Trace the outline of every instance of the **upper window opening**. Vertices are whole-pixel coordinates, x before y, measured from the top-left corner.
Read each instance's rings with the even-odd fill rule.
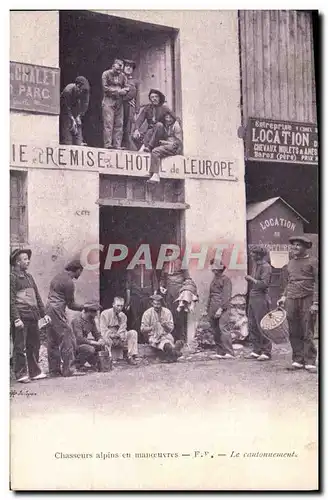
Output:
[[[159,145],[161,140],[168,142],[168,156],[182,153],[182,124],[181,109],[177,109],[181,100],[176,98],[180,83],[175,57],[175,48],[177,41],[177,30],[85,11],[60,11],[60,59],[62,102],[68,99],[74,108],[79,107],[74,100],[74,91],[72,86],[78,76],[84,77],[91,88],[88,96],[86,91],[80,103],[82,119],[73,123],[68,114],[73,110],[61,109],[60,143],[65,144],[84,144],[93,147],[134,150],[150,150]],[[151,100],[155,96],[150,96],[150,89],[155,89],[163,111],[148,109],[147,105],[157,105]],[[159,120],[165,127],[158,127],[159,134],[151,141],[149,131]],[[136,94],[130,99],[133,92],[116,92],[115,89],[131,89],[135,82]],[[174,127],[170,118],[165,118],[167,109],[173,112]],[[115,60],[123,61],[123,66],[118,62],[115,69]],[[174,147],[170,147],[170,141],[175,143]],[[81,87],[85,86],[85,82],[81,81]],[[69,135],[74,132],[72,141]]]

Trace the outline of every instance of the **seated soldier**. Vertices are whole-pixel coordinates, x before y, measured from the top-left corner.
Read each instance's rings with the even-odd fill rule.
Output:
[[[178,341],[174,344],[174,339],[171,333],[174,328],[173,318],[170,310],[162,306],[163,296],[154,294],[151,298],[152,302],[152,307],[146,310],[142,316],[141,329],[142,333],[148,334],[149,344],[154,348],[163,352],[166,360],[170,362],[175,362],[181,354],[181,350],[183,345],[182,341]]]
[[[160,122],[156,124],[156,130],[157,134],[152,143],[152,148],[150,148],[151,154],[151,161],[149,173],[151,176],[148,182],[152,183],[156,183],[160,182],[159,172],[161,159],[171,156],[182,154],[183,146],[182,128],[175,114],[170,109],[164,114],[163,123]]]
[[[99,362],[98,352],[105,349],[105,343],[98,330],[95,322],[95,318],[98,310],[100,310],[100,306],[96,303],[86,303],[83,308],[82,312],[78,313],[74,318],[71,325],[74,336],[73,341],[75,349],[75,364],[77,369],[79,370],[83,369],[86,362],[88,362],[94,370],[98,370]],[[89,333],[92,333],[93,339],[88,338]]]
[[[115,297],[113,303],[113,307],[102,312],[100,316],[100,331],[106,345],[111,352],[111,347],[123,347],[123,355],[129,364],[133,365],[137,364],[136,359],[138,352],[138,343],[137,345],[138,336],[137,331],[133,330],[127,331],[127,317],[123,312],[124,304],[125,300],[121,297]]]

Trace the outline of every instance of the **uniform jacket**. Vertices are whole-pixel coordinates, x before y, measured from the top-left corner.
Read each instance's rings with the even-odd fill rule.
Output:
[[[268,293],[272,272],[272,267],[268,262],[264,261],[259,263],[254,263],[254,266],[252,270],[252,277],[258,282],[249,284],[250,296],[254,296],[265,295]]]
[[[77,94],[76,89],[76,84],[72,83],[66,86],[62,92],[61,97],[61,112],[71,117],[83,116],[88,109],[89,103],[89,92],[84,92],[81,94]]]
[[[81,311],[72,321],[71,325],[73,333],[74,333],[77,345],[85,344],[89,344],[90,342],[88,338],[89,333],[91,333],[97,342],[101,337],[101,336],[97,329],[94,319],[84,319]]]
[[[36,284],[31,274],[26,272],[13,269],[10,275],[10,317],[12,322],[18,319],[24,320],[37,320],[45,315],[44,306]]]
[[[152,128],[155,124],[155,123],[160,122],[164,123],[164,117],[166,113],[171,112],[167,105],[154,106],[151,104],[146,104],[141,110],[136,120],[135,128],[138,129],[142,126],[145,121],[147,122],[148,128]]]
[[[209,317],[214,317],[217,309],[221,308],[224,310],[229,308],[230,304],[231,297],[232,291],[232,286],[230,278],[223,274],[219,276],[214,276],[210,286],[209,295],[207,306],[207,309]]]
[[[317,259],[316,259],[307,255],[301,258],[294,258],[290,260],[287,266],[287,285],[284,294],[286,296],[293,299],[307,297],[305,296],[313,295],[313,301],[318,302],[318,266]]]
[[[110,69],[103,72],[102,77],[103,98],[108,98],[114,103],[123,103],[123,97],[118,94],[119,90],[127,86],[128,81],[126,77],[123,73],[118,74],[114,74],[113,70]]]

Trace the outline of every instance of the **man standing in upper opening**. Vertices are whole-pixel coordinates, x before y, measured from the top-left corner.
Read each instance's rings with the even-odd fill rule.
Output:
[[[137,149],[131,137],[132,131],[132,127],[136,116],[139,112],[139,82],[133,77],[133,73],[136,67],[136,63],[131,60],[124,60],[124,73],[127,78],[127,86],[129,89],[127,93],[123,98],[124,119],[123,130],[123,138],[122,143],[123,147],[132,151]]]
[[[310,372],[317,372],[316,364],[317,350],[313,340],[314,334],[315,317],[318,311],[318,267],[317,260],[309,255],[308,250],[312,247],[312,243],[306,236],[296,236],[289,239],[292,246],[293,257],[289,262],[287,268],[287,285],[283,295],[278,302],[278,306],[284,306],[286,303],[287,318],[289,326],[289,335],[293,353],[292,369],[302,369],[303,367]]]
[[[135,122],[135,129],[133,133],[133,139],[142,144],[139,151],[150,152],[153,147],[158,144],[159,138],[158,136],[161,135],[165,114],[170,113],[170,110],[168,106],[164,105],[165,97],[163,93],[155,89],[151,89],[148,96],[150,103],[144,106],[141,110]],[[145,132],[141,134],[140,130],[146,121],[147,128]]]
[[[88,80],[82,76],[78,76],[75,81],[75,83],[68,84],[64,89],[61,95],[60,127],[61,143],[67,145],[82,145],[83,141],[82,126],[82,118],[88,110],[90,94],[90,86]]]
[[[102,103],[103,129],[104,147],[110,149],[120,149],[122,144],[123,132],[123,120],[124,116],[123,103],[123,99],[129,91],[128,82],[127,78],[123,72],[124,62],[120,59],[115,59],[111,69],[104,71],[102,75],[103,100]]]
[[[73,280],[78,279],[83,271],[83,267],[79,260],[73,260],[66,266],[64,271],[56,275],[50,283],[50,288],[46,310],[51,319],[51,323],[48,327],[47,333],[48,335],[48,353],[49,375],[54,377],[62,375],[68,377],[74,375],[74,353],[73,334],[66,317],[66,307],[72,310],[79,311],[83,311],[83,305],[75,303],[74,292],[75,288]],[[61,371],[61,359],[63,363]]]

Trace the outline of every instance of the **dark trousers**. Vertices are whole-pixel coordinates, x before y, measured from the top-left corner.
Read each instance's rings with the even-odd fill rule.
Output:
[[[317,354],[317,350],[314,343],[314,334],[315,316],[309,312],[314,298],[311,295],[303,298],[293,299],[287,299],[286,304],[287,320],[288,318],[290,341],[293,353],[293,361],[303,364],[315,365]]]
[[[217,349],[217,353],[221,355],[228,354],[234,355],[234,353],[231,334],[228,328],[229,319],[230,315],[230,310],[228,309],[222,312],[221,318],[210,317],[210,322],[214,337]]]
[[[259,355],[264,354],[271,357],[272,345],[271,341],[264,336],[261,328],[260,323],[263,317],[269,312],[270,308],[270,301],[269,297],[263,294],[264,295],[252,295],[249,297],[248,314],[249,335],[252,343],[253,348],[253,352]]]
[[[132,128],[134,120],[135,108],[131,106],[129,102],[123,102],[123,112],[124,116],[123,121],[123,136],[122,143],[123,147],[131,151],[135,151],[137,148],[133,141],[131,136],[132,132]]]
[[[67,322],[60,313],[57,313],[52,309],[46,312],[51,317],[52,323],[47,328],[47,342],[49,373],[53,375],[57,375],[61,373],[64,376],[69,376],[73,374],[74,368],[74,351],[73,334]],[[61,360],[62,362],[62,370],[61,367]]]
[[[87,344],[81,344],[77,347],[76,354],[76,360],[75,358],[76,367],[79,368],[83,367],[87,361],[92,367],[97,367],[98,363],[98,356],[97,351],[95,347]]]
[[[33,378],[41,373],[38,363],[39,362],[40,336],[38,326],[36,320],[23,320],[24,328],[16,328],[12,324],[13,350],[13,362],[16,379],[28,375]]]
[[[104,148],[120,148],[122,144],[123,130],[123,105],[121,101],[115,102],[113,103],[113,99],[104,98],[102,104],[103,126],[103,130]]]
[[[82,130],[82,125],[77,126],[77,135],[72,134],[71,128],[72,126],[72,122],[69,116],[65,114],[60,116],[60,135],[61,143],[67,145],[81,145],[83,141]]]

